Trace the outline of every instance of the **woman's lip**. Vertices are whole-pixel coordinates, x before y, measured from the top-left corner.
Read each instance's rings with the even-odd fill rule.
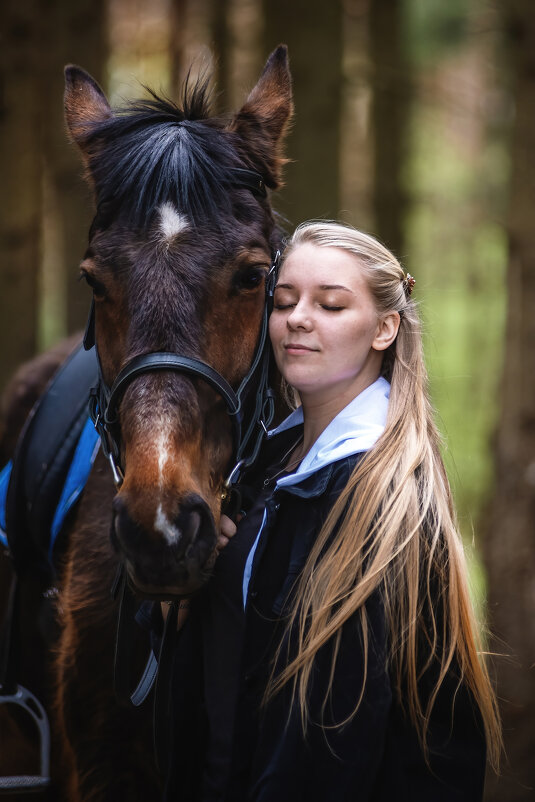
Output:
[[[286,351],[304,351],[311,352],[317,349],[314,349],[300,344],[296,344],[290,343],[291,344],[286,344],[284,347]]]

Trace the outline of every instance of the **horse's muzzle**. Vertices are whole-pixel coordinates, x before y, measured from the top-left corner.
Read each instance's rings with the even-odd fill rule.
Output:
[[[206,502],[198,494],[191,494],[183,498],[172,515],[166,512],[160,502],[155,508],[151,527],[142,526],[131,511],[129,501],[118,494],[113,503],[114,518],[111,533],[112,544],[125,560],[130,580],[142,595],[166,598],[193,592],[201,587],[209,578],[213,564],[217,537],[213,516]]]

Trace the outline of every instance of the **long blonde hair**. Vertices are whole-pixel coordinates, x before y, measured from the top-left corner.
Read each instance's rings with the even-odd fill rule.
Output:
[[[298,701],[304,728],[308,717],[307,697],[315,658],[322,646],[333,639],[333,660],[325,705],[331,688],[343,624],[356,613],[360,618],[364,643],[364,683],[351,717],[357,712],[364,689],[368,656],[366,601],[375,590],[381,592],[389,631],[389,671],[397,698],[406,708],[424,749],[431,711],[442,683],[452,669],[472,694],[483,719],[490,763],[497,768],[501,749],[501,733],[495,697],[482,656],[480,639],[469,594],[465,556],[456,522],[450,488],[439,449],[440,441],[429,400],[420,324],[414,301],[409,295],[405,273],[396,258],[377,240],[348,226],[331,222],[307,222],[298,227],[286,246],[284,258],[303,243],[343,250],[354,255],[366,278],[380,316],[396,309],[401,316],[397,338],[385,354],[382,373],[392,383],[385,431],[375,445],[358,463],[321,529],[295,587],[294,603],[286,626],[297,634],[297,651],[280,673],[273,673],[266,694],[267,700],[289,682]],[[429,698],[423,703],[418,690],[419,677],[429,667],[439,666],[438,678]],[[282,643],[274,663],[279,665]]]

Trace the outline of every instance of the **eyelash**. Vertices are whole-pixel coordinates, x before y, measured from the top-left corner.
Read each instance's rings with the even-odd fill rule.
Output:
[[[326,311],[330,311],[335,312],[341,311],[345,308],[342,306],[330,306],[321,304],[321,308]],[[295,304],[288,304],[284,305],[280,304],[275,304],[273,309],[281,311],[286,310],[292,308]]]

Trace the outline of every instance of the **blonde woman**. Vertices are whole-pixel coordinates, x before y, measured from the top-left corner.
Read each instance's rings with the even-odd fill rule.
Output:
[[[496,765],[501,741],[494,696],[483,662],[467,584],[467,570],[428,396],[419,322],[411,294],[413,281],[390,252],[375,239],[340,223],[313,222],[301,225],[287,244],[274,293],[269,333],[279,371],[300,400],[298,408],[268,438],[255,474],[249,477],[250,509],[218,560],[216,575],[204,603],[204,692],[209,724],[201,796],[203,800],[271,802],[364,802],[448,802],[481,800],[486,758]],[[222,531],[231,537],[235,528],[226,518]]]

